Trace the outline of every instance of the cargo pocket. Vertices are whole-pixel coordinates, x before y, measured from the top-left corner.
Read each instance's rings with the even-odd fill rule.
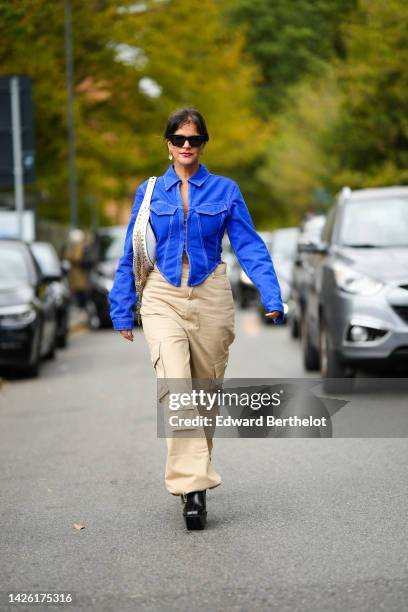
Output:
[[[227,357],[217,362],[214,365],[214,370],[215,378],[223,378],[225,370],[228,364],[228,359]]]
[[[158,400],[161,401],[163,397],[167,394],[169,390],[165,375],[164,365],[161,356],[161,342],[156,342],[158,343],[154,343],[151,349],[151,358],[152,364],[156,372],[157,380],[157,384]]]
[[[213,371],[214,375],[213,384],[214,388],[221,387],[223,382],[225,370],[227,366],[228,362],[228,357],[226,357],[214,363]]]

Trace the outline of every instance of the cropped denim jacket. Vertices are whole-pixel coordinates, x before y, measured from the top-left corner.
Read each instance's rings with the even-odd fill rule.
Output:
[[[184,241],[189,262],[188,286],[194,286],[202,283],[221,261],[222,239],[226,230],[232,247],[244,271],[258,289],[263,305],[268,313],[274,310],[281,312],[275,323],[283,323],[284,312],[279,284],[272,260],[264,241],[256,231],[249,212],[237,183],[228,178],[210,173],[202,163],[197,170],[188,180],[188,212],[185,222],[180,187],[181,180],[175,172],[173,165],[156,181],[150,205],[150,221],[157,240],[156,255],[158,269],[167,281],[176,286],[181,286],[182,260]],[[132,308],[136,301],[133,267],[133,249],[132,240],[134,224],[147,186],[147,179],[137,189],[125,238],[124,253],[119,261],[112,288],[109,294],[111,319],[115,330],[133,329],[134,324]]]

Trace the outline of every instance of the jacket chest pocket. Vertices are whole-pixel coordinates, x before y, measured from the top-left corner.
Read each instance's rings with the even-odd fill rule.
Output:
[[[174,222],[177,217],[175,214],[178,209],[178,207],[163,201],[151,201],[150,208],[150,220],[158,240],[161,237],[166,238],[170,235],[171,229]]]
[[[202,235],[205,237],[213,236],[214,234],[218,235],[227,215],[228,208],[226,202],[209,202],[207,203],[203,203],[195,207],[195,212],[197,213]]]

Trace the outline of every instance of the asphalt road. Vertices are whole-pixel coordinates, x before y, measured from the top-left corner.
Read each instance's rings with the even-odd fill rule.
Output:
[[[166,493],[163,480],[165,442],[156,437],[155,380],[142,332],[136,332],[133,345],[110,331],[75,334],[67,350],[60,351],[55,362],[45,363],[39,380],[7,380],[0,391],[1,539],[1,610],[21,609],[4,603],[7,592],[72,592],[77,601],[66,609],[97,612],[220,610],[296,612],[403,612],[408,609],[407,438],[268,439],[215,439],[214,463],[223,476],[223,485],[208,493],[208,526],[204,532],[187,532],[183,525],[180,500]],[[236,335],[226,377],[304,377],[298,345],[284,327],[260,326],[254,314],[237,313]],[[75,522],[86,526],[79,530],[72,527]],[[52,609],[38,605],[33,609]]]

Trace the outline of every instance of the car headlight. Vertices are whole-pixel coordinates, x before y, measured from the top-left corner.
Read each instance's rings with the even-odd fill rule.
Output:
[[[360,273],[346,265],[338,262],[333,267],[336,282],[339,288],[349,293],[365,295],[372,295],[380,291],[383,286],[382,282]]]
[[[5,307],[0,308],[0,326],[6,328],[23,327],[33,322],[37,315],[36,311],[29,305],[18,305]]]

